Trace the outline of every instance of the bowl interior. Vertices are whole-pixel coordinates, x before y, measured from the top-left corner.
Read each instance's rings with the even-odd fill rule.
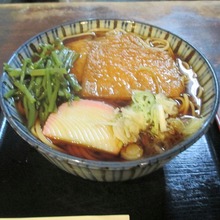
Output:
[[[119,162],[102,162],[89,161],[61,153],[50,148],[34,137],[23,123],[21,118],[16,109],[12,99],[6,100],[3,96],[12,86],[6,73],[4,72],[1,77],[0,98],[0,104],[5,116],[12,127],[19,135],[31,145],[41,152],[46,152],[52,156],[57,157],[76,163],[86,164],[89,162],[91,166],[99,166],[119,168],[122,166],[133,166],[139,164],[153,163],[156,161],[164,161],[166,157],[169,159],[185,149],[201,137],[207,130],[210,124],[214,119],[218,107],[219,93],[217,78],[210,64],[204,56],[190,44],[174,34],[160,28],[148,24],[125,20],[96,20],[91,20],[72,22],[60,25],[44,32],[43,32],[32,38],[25,43],[13,54],[8,63],[14,67],[19,67],[21,64],[21,58],[31,57],[38,45],[42,43],[51,43],[58,37],[61,39],[76,34],[86,32],[92,29],[100,28],[113,29],[117,28],[122,29],[128,32],[133,32],[146,37],[156,37],[166,39],[168,40],[175,53],[183,60],[189,63],[197,74],[199,82],[204,89],[203,102],[201,113],[206,119],[201,129],[195,134],[168,151],[160,155],[138,161],[126,162],[121,163]]]

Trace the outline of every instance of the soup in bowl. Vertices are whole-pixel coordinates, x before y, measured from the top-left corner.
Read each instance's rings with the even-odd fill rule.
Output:
[[[138,178],[156,170],[198,140],[207,130],[214,119],[217,110],[219,97],[217,78],[209,62],[195,48],[185,41],[172,33],[151,25],[133,21],[117,20],[89,20],[64,24],[39,34],[31,39],[19,48],[4,67],[4,72],[1,79],[1,105],[7,119],[16,132],[51,162],[67,172],[86,179],[101,181],[121,181]]]

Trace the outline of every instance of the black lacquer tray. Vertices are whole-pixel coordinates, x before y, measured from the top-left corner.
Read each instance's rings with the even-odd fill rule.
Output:
[[[163,219],[220,219],[220,175],[219,171],[220,149],[220,134],[216,121],[210,128],[207,134],[203,136],[191,147],[182,153],[162,168],[155,172],[145,177],[135,180],[125,182],[109,183],[94,182],[82,179],[69,174],[59,169],[51,164],[16,134],[8,124],[1,112],[0,123],[0,217],[26,217],[59,216],[92,215],[130,214],[130,220]]]

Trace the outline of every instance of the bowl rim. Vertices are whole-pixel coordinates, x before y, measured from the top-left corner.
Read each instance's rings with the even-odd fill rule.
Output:
[[[34,41],[37,37],[49,32],[50,31],[55,30],[64,26],[76,23],[94,21],[98,20],[103,21],[111,21],[111,20],[124,22],[135,23],[150,26],[167,33],[172,35],[181,40],[188,45],[194,50],[202,57],[209,68],[213,78],[214,89],[216,92],[216,98],[213,107],[213,111],[204,123],[200,129],[200,130],[185,140],[175,145],[170,149],[162,153],[148,158],[144,158],[132,161],[125,161],[121,162],[113,161],[96,161],[80,158],[60,152],[51,148],[36,138],[31,132],[27,133],[18,126],[17,127],[17,123],[10,114],[5,103],[3,95],[3,91],[2,86],[0,88],[0,105],[3,113],[10,125],[22,139],[23,139],[29,144],[41,153],[46,154],[54,158],[61,160],[61,159],[66,161],[70,164],[76,164],[81,167],[85,167],[86,166],[95,169],[99,169],[101,168],[110,170],[115,169],[113,170],[130,169],[136,167],[142,167],[153,164],[158,163],[164,160],[168,160],[182,151],[183,151],[193,144],[206,133],[211,125],[214,121],[217,111],[219,104],[219,84],[217,76],[211,64],[207,58],[195,47],[181,37],[167,30],[155,25],[135,20],[125,19],[110,19],[90,18],[92,19],[73,20],[63,23],[47,29],[35,35],[22,44],[11,56],[7,62],[8,63],[12,62],[14,58],[24,46]],[[1,86],[7,74],[3,70],[3,72],[0,78],[0,84]]]

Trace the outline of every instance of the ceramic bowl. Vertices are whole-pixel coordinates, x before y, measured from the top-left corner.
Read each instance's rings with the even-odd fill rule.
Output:
[[[37,47],[40,43],[47,42],[53,42],[56,37],[63,38],[72,35],[81,33],[96,28],[105,28],[110,29],[119,28],[131,32],[146,36],[157,37],[167,39],[175,52],[181,59],[187,61],[198,75],[198,80],[204,89],[203,102],[201,113],[206,118],[204,123],[199,131],[187,139],[183,141],[164,153],[149,158],[125,162],[115,162],[93,161],[82,159],[62,153],[52,149],[34,137],[23,123],[16,109],[12,100],[6,100],[3,96],[9,88],[10,82],[6,73],[4,72],[1,77],[0,96],[0,101],[2,110],[9,123],[15,131],[49,161],[61,169],[69,173],[89,180],[100,181],[123,181],[138,178],[146,175],[160,168],[174,157],[186,149],[198,140],[201,136],[205,134],[213,121],[217,111],[219,96],[219,89],[216,75],[207,59],[191,45],[176,35],[157,27],[148,24],[125,20],[99,20],[89,20],[66,23],[41,33],[29,40],[24,44],[13,54],[8,63],[13,66],[18,67],[21,63],[19,57],[30,57],[33,53],[32,48]]]

